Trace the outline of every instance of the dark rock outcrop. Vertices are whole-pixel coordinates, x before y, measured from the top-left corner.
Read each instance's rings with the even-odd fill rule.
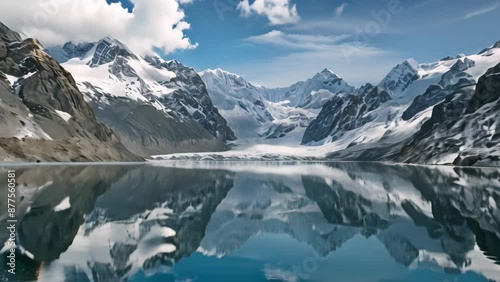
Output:
[[[15,147],[16,140],[4,140],[0,143],[4,151],[15,158],[31,159],[42,155],[47,158],[46,152],[51,151],[49,143],[60,145],[62,140],[74,140],[78,145],[98,143],[109,149],[109,153],[99,157],[90,152],[86,153],[88,148],[79,147],[80,155],[75,160],[136,160],[140,159],[129,152],[120,144],[119,140],[109,128],[97,121],[93,111],[87,103],[78,89],[72,76],[52,58],[45,51],[42,45],[35,39],[21,40],[20,36],[0,23],[0,96],[2,103],[0,116],[5,117],[5,129],[0,137],[9,138],[27,138],[31,140],[22,140],[27,147],[40,143],[40,149],[28,148],[26,152],[15,150],[23,148],[23,143],[19,142]],[[18,125],[12,124],[12,119],[20,120]],[[5,112],[15,107],[15,111]],[[89,140],[81,143],[78,140]]]
[[[227,122],[220,114],[218,110],[213,104],[205,85],[201,77],[195,70],[184,65],[175,60],[166,62],[162,62],[155,58],[149,57],[145,59],[152,65],[159,68],[164,68],[175,73],[177,76],[169,81],[165,81],[161,83],[164,86],[176,90],[170,95],[161,97],[159,100],[162,104],[185,117],[189,117],[199,123],[212,134],[221,140],[230,141],[237,140],[234,132],[228,127]]]
[[[365,85],[362,89],[360,93],[353,95],[338,95],[325,104],[317,118],[311,122],[306,131],[302,140],[302,144],[307,144],[311,142],[318,142],[330,136],[334,139],[342,136],[347,131],[358,128],[373,120],[375,116],[367,114],[378,108],[384,103],[392,99],[389,93],[379,87],[373,87],[373,85]]]
[[[425,93],[416,97],[413,102],[402,115],[403,120],[409,120],[419,113],[440,102],[449,94],[457,91],[462,88],[473,86],[477,83],[472,78],[472,76],[463,71],[475,66],[475,62],[467,58],[463,60],[459,60],[453,65],[449,71],[443,74],[440,81],[436,84],[430,86]]]
[[[500,63],[486,72],[479,80],[478,86],[465,86],[447,95],[444,101],[434,107],[431,118],[425,122],[420,130],[409,144],[405,146],[397,160],[409,162],[423,163],[433,159],[445,158],[447,156],[453,156],[453,163],[457,165],[473,165],[479,162],[494,163],[499,161],[495,157],[500,151],[500,135],[495,133],[500,131],[500,126],[498,122],[498,115],[500,111]]]

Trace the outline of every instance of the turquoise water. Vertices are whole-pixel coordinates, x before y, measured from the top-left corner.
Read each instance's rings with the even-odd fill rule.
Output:
[[[371,163],[312,163],[164,162],[139,165],[27,166],[0,168],[0,183],[7,183],[6,169],[16,169],[18,197],[24,199],[18,205],[16,276],[2,271],[1,281],[357,281],[500,281],[500,169],[409,166]],[[0,205],[2,224],[0,234],[3,243],[7,240],[5,207]],[[2,203],[6,202],[6,186],[0,186]],[[2,256],[2,268],[6,263],[6,252]]]

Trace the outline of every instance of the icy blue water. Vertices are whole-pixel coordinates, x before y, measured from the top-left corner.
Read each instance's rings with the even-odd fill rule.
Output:
[[[6,272],[6,252],[2,256],[2,281],[9,281],[334,281],[498,281],[500,275],[500,169],[408,166],[367,163],[164,162],[139,165],[27,166],[0,168],[0,212],[2,223],[0,234],[2,242],[7,241],[6,220],[7,169],[15,169],[19,196],[17,238],[19,247],[15,276]]]

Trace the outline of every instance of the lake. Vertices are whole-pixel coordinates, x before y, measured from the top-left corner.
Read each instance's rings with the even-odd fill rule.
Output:
[[[391,165],[375,163],[299,163],[265,162],[166,162],[141,164],[117,165],[66,165],[12,166],[0,168],[0,238],[3,243],[8,240],[7,187],[7,169],[16,170],[17,192],[17,228],[16,275],[7,272],[7,251],[1,257],[3,281],[288,281],[500,281],[500,168],[468,168]]]

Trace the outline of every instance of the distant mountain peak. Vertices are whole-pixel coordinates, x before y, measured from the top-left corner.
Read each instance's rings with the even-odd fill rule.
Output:
[[[227,77],[233,79],[241,79],[243,78],[239,75],[230,72],[220,68],[215,68],[217,69],[207,69],[201,72],[200,71],[200,75],[213,75],[222,78]]]
[[[402,63],[404,64],[408,66],[409,66],[415,70],[419,69],[418,68],[418,64],[419,65],[417,61],[415,59],[411,58],[410,58],[406,60]]]
[[[480,55],[484,54],[493,49],[500,48],[500,41],[498,41],[490,47],[485,49],[480,52],[479,51],[479,55]]]
[[[327,68],[324,69],[320,72],[323,73],[329,73],[334,74],[334,72]]]
[[[94,67],[112,62],[119,56],[124,57],[135,59],[139,58],[124,44],[118,40],[109,36],[107,36],[102,39],[96,44],[95,49],[92,60],[89,64],[92,67]]]
[[[327,68],[326,68],[322,70],[319,74],[323,75],[324,77],[339,78],[341,78],[331,70]]]
[[[396,65],[380,83],[378,86],[392,94],[396,92],[403,92],[415,79],[415,77],[418,73],[418,68],[419,64],[413,59],[411,58],[404,61],[403,63]]]

